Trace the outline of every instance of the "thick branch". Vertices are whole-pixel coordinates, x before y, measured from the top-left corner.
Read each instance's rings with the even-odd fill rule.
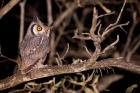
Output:
[[[49,66],[35,70],[34,70],[29,73],[25,75],[19,74],[21,73],[16,73],[12,76],[6,79],[0,81],[0,90],[6,89],[17,85],[24,82],[40,78],[52,76],[62,74],[70,73],[74,73],[88,70],[92,69],[96,69],[108,67],[115,67],[122,68],[127,70],[132,71],[136,73],[140,74],[140,66],[130,63],[127,63],[123,60],[125,59],[105,59],[107,60],[102,60],[98,62],[87,61],[80,63],[68,65],[56,66]]]
[[[1,9],[0,10],[0,19],[13,8],[20,0],[10,0],[8,4],[6,5]]]

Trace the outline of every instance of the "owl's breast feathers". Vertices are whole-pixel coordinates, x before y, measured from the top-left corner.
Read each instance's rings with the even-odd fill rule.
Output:
[[[48,47],[49,41],[47,37],[43,36],[42,37],[38,36],[39,37],[25,37],[23,41],[20,46],[20,53],[22,61],[20,69],[25,69],[37,63],[37,61],[41,60],[39,59],[44,59],[44,57],[46,57],[48,51]]]

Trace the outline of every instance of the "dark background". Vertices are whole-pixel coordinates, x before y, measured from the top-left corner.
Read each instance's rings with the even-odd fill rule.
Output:
[[[16,59],[18,56],[18,46],[19,46],[18,42],[19,38],[20,20],[20,7],[18,3],[14,8],[9,11],[1,20],[0,18],[0,42],[1,50],[2,54],[12,59]],[[140,30],[139,32],[140,26],[139,22],[140,16],[140,2],[136,0],[131,1],[133,2],[127,2],[119,23],[124,23],[128,21],[130,22],[129,25],[124,27],[125,31],[123,31],[119,28],[115,29],[110,35],[102,44],[103,47],[110,43],[111,42],[116,39],[116,35],[119,34],[120,38],[119,42],[116,46],[115,52],[120,53],[124,50],[124,46],[128,36],[130,30],[133,24],[133,20],[132,15],[135,11],[137,14],[137,19],[138,23],[133,31],[132,41],[140,35]],[[138,84],[138,87],[131,93],[139,93],[140,91],[140,86],[139,88],[140,82],[140,75],[127,71],[117,68],[113,68],[114,72],[108,71],[111,73],[105,73],[107,72],[103,71],[103,76],[100,78],[102,78],[107,75],[116,74],[120,74],[124,76],[125,77],[111,84],[108,88],[111,91],[105,91],[100,93],[125,93],[126,89],[130,86],[134,84]],[[25,8],[25,32],[33,18],[33,16],[38,16],[43,22],[47,24],[48,20],[47,21],[47,16],[46,1],[44,0],[27,0]],[[103,28],[104,28],[111,23],[115,21],[119,13],[122,6],[123,2],[122,0],[114,0],[108,1],[110,0],[104,0],[103,3],[107,8],[111,10],[117,12],[113,15],[112,15],[102,18],[102,22]],[[84,15],[84,19],[85,19],[82,23],[86,29],[90,29],[92,21],[92,9],[93,5],[92,4],[88,4],[78,8],[74,11],[79,19],[83,17],[83,12],[86,8],[89,11]],[[13,62],[5,58],[0,57],[0,79],[3,79],[13,74],[16,64]],[[64,1],[66,4],[70,2],[74,4],[76,0],[75,1],[71,0],[64,0],[62,5],[62,9],[59,8],[57,3],[60,3],[61,6],[61,0],[52,0],[52,7],[53,17],[55,21],[66,8],[64,6]],[[62,37],[61,38],[56,50],[61,53],[62,49],[66,46],[66,42],[69,42],[70,46],[71,47],[76,50],[78,48],[76,44],[74,43],[78,41],[79,40],[73,42],[68,39],[66,35]],[[73,20],[74,19],[68,17],[69,20],[70,18],[70,21],[65,29],[65,32],[71,31],[75,32],[74,31],[77,27]],[[140,48],[138,48],[136,52],[134,54],[132,58],[133,59],[137,61],[137,64],[140,64],[139,62],[140,56]],[[95,4],[99,13],[99,14],[103,14],[106,12],[97,4]],[[1,0],[0,2],[0,6],[1,8],[9,2],[9,0]],[[86,44],[89,49],[93,51],[94,49],[91,45],[91,41],[85,41]],[[77,57],[70,55],[71,56],[67,56],[66,60],[71,61],[73,57],[77,58]],[[53,32],[54,32],[56,36],[57,38],[58,29],[56,28]],[[69,37],[73,37],[73,33],[69,33]],[[63,75],[58,76],[58,80],[64,76]],[[80,57],[84,59],[87,57]],[[46,78],[49,79],[53,77],[51,77]],[[99,74],[101,73],[96,73]]]

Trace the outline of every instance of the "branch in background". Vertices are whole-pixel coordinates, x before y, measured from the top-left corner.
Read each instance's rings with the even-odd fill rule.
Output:
[[[78,5],[80,5],[80,7],[87,5],[100,5],[101,8],[104,8],[98,3],[107,4],[113,4],[117,5],[118,4],[122,4],[123,2],[124,1],[112,0],[111,1],[105,0],[76,0]],[[126,4],[127,3],[134,4],[132,3],[138,4],[138,2],[137,0],[127,0]],[[138,6],[139,6],[140,5],[138,5]],[[105,9],[105,11],[106,11],[106,10]],[[107,11],[108,11],[108,10],[107,9]]]
[[[19,3],[20,0],[12,0],[7,3],[9,4],[7,4],[1,9],[0,10],[0,19],[12,9],[15,5]]]
[[[17,61],[17,60],[12,59],[2,54],[1,47],[0,45],[0,58],[4,58],[13,62],[18,64]]]
[[[20,27],[19,40],[19,45],[23,39],[24,33],[24,24],[25,10],[25,5],[26,1],[25,0],[21,2],[20,3],[20,13],[21,11],[20,16]]]
[[[89,52],[88,51],[87,47],[86,50],[88,54],[92,55],[90,59],[90,60],[94,61],[92,60],[96,61],[98,58],[100,56],[105,53],[105,51],[111,50],[113,46],[114,47],[116,45],[119,40],[119,36],[117,36],[117,40],[113,42],[113,43],[109,45],[105,48],[102,50],[101,47],[101,42],[105,41],[103,40],[106,39],[108,34],[112,32],[110,31],[113,31],[115,28],[120,27],[127,25],[128,25],[128,22],[123,24],[118,24],[119,21],[125,6],[126,2],[126,0],[125,0],[120,12],[116,20],[113,24],[111,24],[105,28],[105,29],[102,34],[100,34],[101,26],[102,26],[99,19],[99,22],[98,19],[102,16],[98,16],[98,14],[96,9],[94,6],[93,10],[92,25],[90,29],[89,33],[81,33],[81,35],[78,35],[78,32],[76,31],[73,38],[75,38],[83,40],[92,40],[94,44],[95,48],[94,54],[93,52],[92,54]],[[95,32],[98,31],[96,36]],[[84,36],[85,35],[87,36]]]
[[[106,47],[105,49],[104,47],[103,54],[105,54],[116,45],[119,41],[119,35],[117,35],[117,39],[111,44]]]
[[[118,25],[118,23],[119,21],[125,6],[126,2],[126,0],[124,0],[124,2],[119,14],[115,22],[114,23],[109,25],[105,30],[102,35],[103,40],[105,37],[106,39],[106,35],[109,33],[111,33],[109,32],[116,28],[118,27],[122,27],[123,26],[128,25],[129,22],[126,22],[128,23]]]
[[[130,50],[126,57],[126,60],[129,62],[131,60],[132,56],[136,51],[139,47],[140,45],[140,39],[139,39],[136,44],[133,48],[133,49]]]
[[[72,14],[77,7],[77,5],[75,4],[73,4],[70,6],[71,7],[66,10],[54,21],[53,28],[57,28],[63,21],[64,19]]]
[[[111,10],[104,6],[102,2],[99,0],[98,3],[101,8],[108,14],[109,13],[111,13]]]
[[[52,1],[50,0],[46,0],[47,12],[48,25],[50,26],[53,22],[52,9]]]
[[[129,51],[128,52],[130,45],[131,47],[132,38],[133,32],[136,26],[139,21],[140,20],[135,18],[137,18],[137,13],[135,12],[134,11],[132,17],[133,15],[133,23],[129,31],[126,43],[124,47],[124,49],[121,55],[122,56],[124,57],[127,56],[127,55]],[[129,60],[128,59],[128,61],[129,61]]]
[[[19,3],[20,0],[10,0],[12,1],[8,1],[10,2],[2,8],[0,10],[0,19],[6,14],[18,3]],[[99,3],[98,1],[94,0],[88,0],[90,1],[87,0],[83,1],[85,0],[80,0],[80,4],[81,2],[80,6],[81,4],[84,5],[89,5],[94,4],[95,5]],[[109,2],[107,1],[101,1],[101,3],[106,4],[110,4],[108,3],[115,4],[121,4],[122,2],[121,0],[120,2],[116,1],[118,2],[114,1]],[[137,5],[137,1],[133,0],[135,1],[131,0],[128,0],[127,3],[136,3]]]
[[[99,82],[97,84],[97,88],[100,92],[106,89],[107,89],[107,87],[111,85],[113,81],[114,82],[117,81],[123,78],[123,75],[116,74],[118,75],[111,75],[102,77],[100,81],[99,79]]]
[[[66,20],[64,21],[65,18],[69,16],[70,19],[71,16],[69,15],[72,15],[74,11],[77,7],[76,4],[72,4],[70,7],[72,8],[67,7],[67,9],[57,18],[52,27],[52,29],[56,29],[57,28],[58,33],[57,37],[55,36],[56,35],[52,33],[51,43],[54,43],[49,45],[51,46],[50,52],[51,50],[49,57],[48,64],[53,64],[50,62],[53,62],[53,58],[56,52],[56,48],[58,45],[60,40],[64,33],[64,29],[65,29],[69,22]],[[59,26],[61,23],[65,23],[63,25],[59,27]],[[56,37],[56,39],[54,38]]]
[[[133,40],[132,37],[133,33],[135,28],[139,22],[140,19],[138,18],[137,17],[137,13],[138,12],[134,11],[132,17],[133,15],[133,23],[128,34],[127,40],[125,45],[124,48],[123,53],[122,51],[121,56],[125,57],[127,59],[125,60],[129,62],[132,58],[132,56],[136,51],[139,47],[140,45],[140,39],[139,41],[140,35],[138,36]]]

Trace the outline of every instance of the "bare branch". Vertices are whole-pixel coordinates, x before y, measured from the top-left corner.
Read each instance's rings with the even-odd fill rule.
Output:
[[[120,12],[116,21],[113,25],[119,24],[118,23],[119,21],[123,11],[127,0],[124,0],[124,2]]]
[[[103,38],[105,38],[105,35],[109,33],[110,31],[114,29],[114,26],[115,28],[119,26],[116,26],[117,25],[119,21],[125,6],[126,2],[126,0],[125,0],[122,7],[120,12],[115,23],[109,25],[105,30],[102,35]],[[128,24],[127,22],[126,24]],[[124,25],[125,25],[125,24],[124,23]]]
[[[120,27],[125,26],[129,24],[129,22],[126,22],[126,23],[115,25],[104,31],[102,35],[102,38],[105,39],[105,36],[111,31],[118,27]]]
[[[97,83],[97,88],[100,92],[104,90],[111,84],[116,81],[117,81],[123,78],[123,76],[121,75],[110,75],[108,76],[103,76],[105,77],[101,78],[102,79],[98,81],[100,82]]]
[[[56,61],[58,66],[62,66],[63,64],[63,63],[60,56],[58,52],[56,54],[57,56]]]
[[[64,59],[66,56],[69,50],[69,44],[67,44],[67,48],[63,55],[62,57],[61,55],[61,59]]]
[[[89,51],[85,45],[84,47],[87,53],[91,58],[92,56],[92,55]]]
[[[113,48],[119,41],[119,35],[117,35],[117,37],[116,41],[115,41],[111,44],[106,47],[102,52],[102,53],[106,53],[109,49]]]
[[[126,70],[132,71],[136,73],[139,73],[140,75],[140,66],[130,63],[126,62],[122,59],[108,59],[104,60],[99,61],[101,62],[96,62],[90,61],[74,64],[69,65],[55,66],[47,66],[39,69],[35,69],[30,72],[27,74],[22,74],[18,72],[16,73],[12,76],[6,79],[0,81],[0,90],[6,89],[17,85],[18,84],[32,80],[41,78],[51,76],[62,74],[70,73],[74,73],[88,70],[92,69],[96,69],[108,67],[115,67],[122,68]]]
[[[105,14],[100,15],[99,14],[98,19],[102,17],[110,15],[115,14],[115,11],[113,11],[113,12]]]
[[[0,19],[12,9],[15,5],[19,3],[20,0],[10,0],[7,5],[6,5],[1,9],[0,10]]]
[[[126,43],[124,47],[124,49],[121,55],[124,56],[126,56],[124,55],[128,52],[126,51],[129,50],[128,48],[130,44],[132,37],[133,32],[138,22],[138,20],[136,18],[137,15],[135,11],[133,14],[133,23],[128,34],[128,37]]]
[[[100,24],[98,29],[97,34],[100,38],[101,36],[100,32],[101,30],[102,24]]]
[[[25,9],[24,11],[25,7],[26,0],[25,0],[21,2],[20,3],[20,13],[21,11],[20,16],[20,27],[19,40],[19,45],[23,39],[24,33],[24,21],[25,11],[24,13]]]
[[[15,60],[3,55],[1,51],[1,45],[0,47],[0,57],[4,58],[13,62],[18,64],[17,60]]]
[[[46,0],[47,12],[48,25],[51,25],[53,22],[52,9],[52,1],[50,0]]]
[[[132,50],[130,50],[126,57],[126,60],[129,62],[131,58],[132,54],[134,54],[136,50],[137,50],[140,45],[140,40],[139,40]]]
[[[90,31],[89,31],[91,36],[94,37],[95,33],[97,26],[96,28],[97,24],[98,14],[96,8],[94,6],[93,11],[92,24]]]
[[[91,40],[91,37],[86,37],[82,36],[78,35],[80,36],[73,36],[73,38],[84,40]]]
[[[90,38],[89,33],[82,33],[82,35],[78,35],[78,30],[75,30],[74,35],[72,38],[74,38],[84,40],[91,40],[91,36]],[[88,36],[83,36],[83,35],[87,35]]]
[[[105,7],[101,1],[98,2],[98,3],[103,10],[107,13],[111,13],[111,10]]]
[[[52,28],[57,28],[61,23],[61,21],[62,23],[64,19],[71,14],[72,14],[73,11],[77,8],[76,4],[72,4],[71,7],[72,8],[69,8],[62,13],[58,18],[56,21],[55,19],[55,21]]]

